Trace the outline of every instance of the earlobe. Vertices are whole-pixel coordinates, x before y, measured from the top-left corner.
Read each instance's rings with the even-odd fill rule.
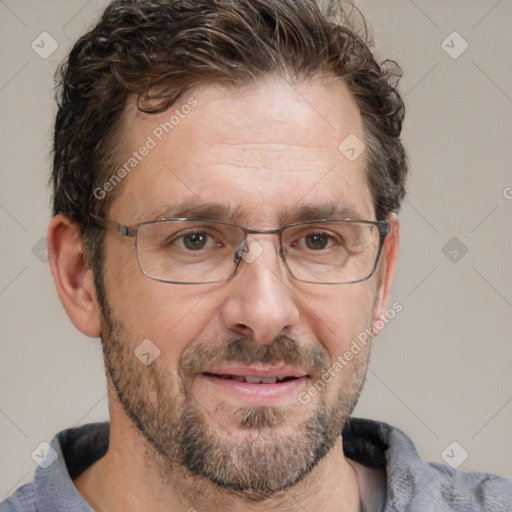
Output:
[[[63,215],[57,215],[51,219],[48,230],[49,261],[52,274],[59,297],[68,316],[77,329],[88,336],[97,338],[100,334],[100,312],[94,286],[94,279],[86,258],[80,232],[80,227]]]
[[[398,217],[393,213],[388,220],[390,224],[390,232],[385,241],[379,264],[378,273],[378,283],[372,318],[372,331],[375,336],[381,332],[387,320],[386,312],[389,304],[394,273],[399,251],[399,224]]]

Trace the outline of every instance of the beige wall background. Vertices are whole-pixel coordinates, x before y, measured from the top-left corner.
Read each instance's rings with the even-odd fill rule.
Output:
[[[380,55],[397,59],[405,70],[401,88],[409,112],[403,135],[412,163],[408,197],[401,212],[402,248],[392,301],[400,302],[404,307],[376,340],[368,380],[355,415],[382,420],[401,428],[415,440],[419,452],[427,461],[448,462],[468,471],[486,470],[512,478],[512,334],[512,177],[511,166],[512,68],[512,2],[508,0],[388,0],[359,0],[358,4],[373,29]],[[53,72],[73,42],[100,14],[106,2],[98,0],[0,0],[0,77],[1,169],[0,216],[2,242],[0,272],[0,500],[26,481],[31,481],[36,464],[30,454],[62,428],[109,418],[99,342],[82,336],[69,322],[56,296],[45,256],[45,236],[49,215],[49,153],[53,114]]]

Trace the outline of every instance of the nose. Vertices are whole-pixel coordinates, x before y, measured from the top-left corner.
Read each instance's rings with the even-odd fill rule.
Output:
[[[222,318],[225,326],[232,331],[239,334],[251,336],[254,341],[263,344],[271,342],[276,336],[285,334],[299,321],[299,310],[286,267],[279,254],[278,242],[274,239],[258,240],[251,237],[247,240],[246,251],[242,253],[242,259],[235,275],[227,284],[227,298],[223,305],[222,312]]]

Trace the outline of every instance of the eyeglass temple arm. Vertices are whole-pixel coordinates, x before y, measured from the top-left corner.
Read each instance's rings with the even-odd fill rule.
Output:
[[[122,225],[113,221],[96,216],[97,215],[89,214],[94,219],[96,223],[106,228],[110,228],[119,233],[124,237],[128,236],[129,237],[134,237],[136,233],[136,229],[125,225]]]
[[[378,224],[380,235],[383,237],[389,235],[390,231],[390,226],[388,222],[384,221],[385,222],[379,222]]]

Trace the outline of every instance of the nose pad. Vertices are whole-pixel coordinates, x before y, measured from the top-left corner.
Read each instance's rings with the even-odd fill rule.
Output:
[[[234,262],[237,267],[243,258],[244,253],[247,252],[247,245],[245,239],[236,249],[234,257]]]
[[[257,242],[255,238],[249,235],[237,248],[235,252],[234,259],[234,263],[238,266],[242,259],[247,263],[253,263],[264,251],[263,246]]]

